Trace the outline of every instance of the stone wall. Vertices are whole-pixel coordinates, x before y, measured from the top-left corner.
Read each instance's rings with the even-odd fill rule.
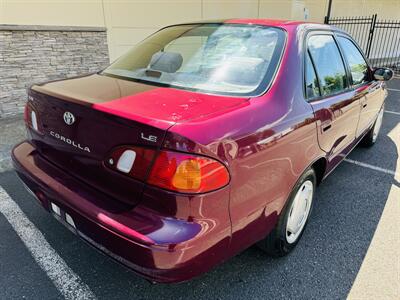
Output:
[[[32,84],[94,72],[104,68],[109,62],[106,32],[105,28],[79,27],[71,27],[4,25],[0,25],[0,119],[22,113],[26,99],[26,88]]]

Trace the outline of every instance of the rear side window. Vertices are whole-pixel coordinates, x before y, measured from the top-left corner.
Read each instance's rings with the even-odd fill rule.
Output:
[[[338,41],[343,51],[345,57],[349,65],[351,72],[352,80],[354,85],[357,85],[367,81],[367,73],[368,69],[367,64],[362,55],[358,49],[351,40],[344,37],[338,37]]]
[[[344,64],[337,46],[332,35],[313,35],[308,40],[308,48],[314,63],[319,79],[322,96],[326,96],[340,92],[348,87],[347,81],[347,77]]]
[[[318,81],[312,61],[311,61],[309,52],[307,50],[305,65],[305,75],[306,95],[307,99],[311,99],[320,96],[319,84]]]

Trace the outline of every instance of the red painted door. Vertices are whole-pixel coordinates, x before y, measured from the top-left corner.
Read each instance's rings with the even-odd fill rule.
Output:
[[[314,111],[317,121],[317,125],[318,141],[321,148],[332,158],[343,152],[346,147],[355,140],[356,131],[360,112],[360,96],[356,91],[351,89],[344,62],[338,47],[333,36],[329,33],[317,33],[308,36],[307,40],[306,75],[306,93],[309,101]]]
[[[357,136],[362,134],[372,125],[383,103],[385,93],[382,87],[382,82],[378,82],[370,79],[368,65],[361,51],[353,41],[344,35],[338,35],[337,40],[349,68],[351,84],[355,89],[358,94],[363,95],[360,98],[360,117],[357,129]]]

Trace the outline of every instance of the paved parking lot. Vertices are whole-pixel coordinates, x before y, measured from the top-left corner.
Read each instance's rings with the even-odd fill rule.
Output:
[[[98,252],[80,240],[45,212],[24,189],[12,170],[0,174],[0,299],[54,299],[58,298],[141,299],[271,299],[279,298],[292,299],[342,299],[348,296],[352,299],[400,299],[399,284],[400,280],[399,261],[400,237],[400,161],[398,157],[400,149],[400,79],[389,82],[390,90],[381,134],[376,145],[370,149],[357,147],[349,156],[328,178],[319,188],[312,218],[298,246],[292,254],[282,259],[272,259],[256,248],[252,247],[201,277],[185,283],[170,285],[152,285]]]

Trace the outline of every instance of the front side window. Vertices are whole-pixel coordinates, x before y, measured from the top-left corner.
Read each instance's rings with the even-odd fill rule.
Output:
[[[367,81],[367,75],[368,69],[367,64],[361,53],[353,43],[352,41],[344,37],[339,36],[338,41],[342,49],[350,68],[352,77],[353,85],[357,85]]]
[[[272,27],[249,25],[221,24],[195,24],[168,27],[152,35],[119,59],[109,67],[103,71],[103,75],[122,77],[126,79],[164,86],[215,93],[234,95],[253,95],[265,90],[271,81],[278,66],[279,60],[284,47],[285,33],[280,29]]]
[[[338,48],[332,36],[330,35],[313,35],[308,40],[308,49],[314,62],[317,74],[318,74],[322,96],[326,96],[337,93],[347,88],[347,77],[344,65]]]

